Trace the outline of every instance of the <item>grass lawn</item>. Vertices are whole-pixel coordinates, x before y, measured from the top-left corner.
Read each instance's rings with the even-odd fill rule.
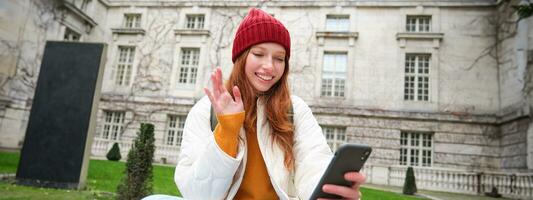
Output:
[[[87,190],[80,192],[69,199],[91,199],[101,196],[107,192],[114,193],[121,180],[125,166],[125,162],[115,162],[104,160],[90,160],[87,181]],[[174,167],[160,166],[154,164],[153,177],[153,192],[156,194],[166,194],[168,195],[181,196],[173,180],[174,174]],[[37,193],[38,197],[26,196],[21,199],[33,199],[43,197],[40,199],[57,199],[52,196],[40,196],[39,193],[43,193],[61,195],[70,195],[78,192],[76,191],[45,189],[37,189],[30,187],[12,185],[5,182],[2,182],[0,186],[0,194],[8,193],[13,194],[14,200],[17,197],[26,193],[29,194],[33,191],[33,193]],[[0,174],[5,173],[16,173],[19,159],[19,153],[0,152]],[[1,195],[0,199],[5,199],[6,195]],[[13,199],[10,197],[6,199]]]
[[[125,166],[125,162],[115,162],[104,160],[91,160],[90,162],[88,176],[88,190],[98,190],[102,191],[115,192],[117,187],[121,180]],[[158,166],[154,164],[153,175],[153,192],[156,194],[165,194],[169,195],[180,196],[180,194],[175,184],[173,179],[174,175],[174,167]]]
[[[108,200],[115,199],[113,194],[107,194],[103,192],[93,191],[83,190],[85,191],[67,190],[53,189],[43,188],[39,188],[24,186],[20,186],[13,184],[4,182],[0,182],[0,199],[20,200],[31,199],[45,199],[64,200],[79,199],[83,199],[90,200],[88,199]]]
[[[126,164],[122,162],[115,162],[104,160],[90,160],[87,182],[87,189],[82,191],[70,190],[65,190],[38,188],[22,186],[18,186],[5,181],[0,181],[0,199],[93,199],[113,199],[117,186],[120,182]],[[154,165],[153,176],[153,190],[155,194],[166,194],[168,195],[181,196],[173,180],[174,167],[162,166]],[[424,198],[403,195],[392,192],[388,192],[369,188],[362,188],[363,200],[394,200],[418,200]],[[15,173],[18,165],[19,153],[14,153],[0,152],[0,174],[5,173]]]
[[[5,173],[16,173],[17,168],[19,160],[19,153],[7,152],[0,152],[0,174]]]
[[[414,196],[410,196],[396,193],[392,192],[378,190],[369,188],[364,188],[364,184],[361,189],[362,196],[361,200],[421,200],[426,199],[428,198]]]

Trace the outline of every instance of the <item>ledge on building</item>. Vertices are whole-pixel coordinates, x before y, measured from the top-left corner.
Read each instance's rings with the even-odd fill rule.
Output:
[[[210,34],[209,30],[203,29],[175,29],[174,32],[177,35],[198,35],[200,36],[204,35],[209,36]]]
[[[424,33],[413,32],[415,33],[407,32],[401,32],[396,34],[398,40],[399,39],[440,39],[442,40],[444,36],[444,33],[428,33],[422,32]]]
[[[203,29],[175,29],[174,32],[176,36],[176,41],[178,42],[180,41],[182,36],[198,36],[202,37],[202,43],[206,43],[205,42],[207,38],[210,34],[209,30]]]
[[[141,28],[111,28],[113,37],[113,40],[116,41],[118,37],[118,35],[135,35],[137,36],[137,40],[140,41],[145,34],[145,30]]]
[[[113,28],[111,29],[113,34],[139,34],[143,35],[145,34],[145,30],[141,28]]]
[[[67,1],[62,1],[62,4],[60,8],[64,8],[66,9],[74,15],[82,19],[86,25],[87,26],[88,26],[86,31],[87,31],[88,34],[97,24],[94,20],[73,4]]]
[[[433,47],[438,49],[440,46],[440,42],[444,37],[444,33],[440,33],[422,32],[423,33],[417,32],[400,32],[396,34],[396,38],[400,41],[400,47],[404,49],[406,42],[406,40],[429,40],[433,42]]]
[[[349,41],[349,45],[352,46],[354,45],[354,41],[358,38],[358,32],[344,32],[324,31],[317,31],[316,34],[316,36],[318,40],[319,45],[323,45],[324,43],[324,39],[327,38],[344,39],[348,39]]]

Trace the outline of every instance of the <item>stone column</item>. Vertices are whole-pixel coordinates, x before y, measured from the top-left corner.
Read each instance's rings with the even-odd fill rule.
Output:
[[[527,129],[527,169],[533,169],[533,120],[530,120],[529,122],[529,126]]]

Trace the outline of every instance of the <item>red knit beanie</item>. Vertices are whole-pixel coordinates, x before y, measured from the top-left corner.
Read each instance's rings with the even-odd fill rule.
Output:
[[[247,49],[256,44],[267,42],[274,42],[279,44],[285,48],[287,62],[290,56],[290,36],[288,31],[282,23],[267,13],[261,10],[255,8],[251,8],[248,13],[248,14],[243,20],[238,28],[234,39],[232,51],[232,61],[235,62],[238,57]]]

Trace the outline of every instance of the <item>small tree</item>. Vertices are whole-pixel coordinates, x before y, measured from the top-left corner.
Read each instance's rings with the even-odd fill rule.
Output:
[[[406,174],[405,180],[403,188],[403,194],[412,195],[414,195],[417,191],[416,183],[415,178],[414,172],[412,167],[408,167]]]
[[[125,176],[122,180],[122,183],[117,187],[118,199],[127,200],[140,199],[152,193],[152,168],[153,155],[155,150],[154,141],[154,125],[142,122],[140,130],[134,142],[134,145],[128,154],[125,172]]]
[[[525,4],[516,6],[512,6],[515,8],[520,20],[526,18],[527,18],[533,15],[533,3],[528,3],[530,4]]]
[[[107,159],[111,161],[118,161],[122,158],[120,153],[120,149],[118,143],[115,142],[112,147],[108,152],[106,155]]]

